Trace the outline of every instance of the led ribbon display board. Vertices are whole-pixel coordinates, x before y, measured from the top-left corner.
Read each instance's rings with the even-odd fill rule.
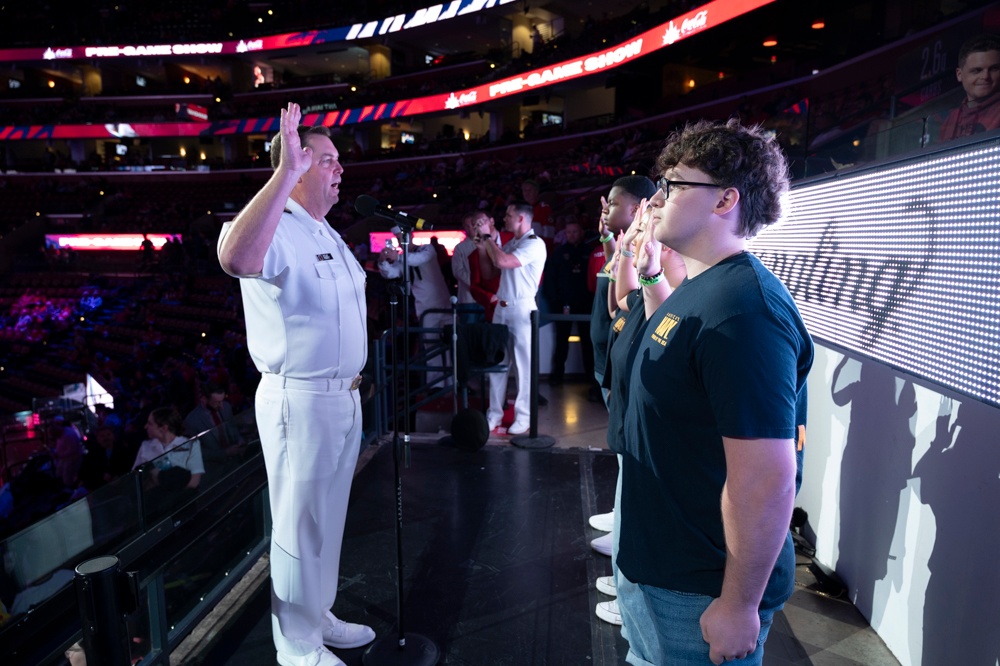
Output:
[[[324,125],[330,127],[407,117],[458,109],[548,86],[557,83],[613,69],[770,3],[775,0],[716,0],[626,41],[598,52],[469,89],[418,98],[327,112],[304,114],[302,124],[311,126]],[[65,139],[82,138],[216,136],[257,133],[273,133],[279,130],[279,117],[201,123],[150,123],[107,125],[48,125],[0,127],[0,140],[31,139]]]
[[[1000,407],[1000,153],[1000,138],[797,186],[792,190],[784,222],[762,232],[752,243],[752,250],[788,286],[814,338],[991,404]]]
[[[448,3],[423,8],[411,13],[390,16],[374,21],[329,29],[297,32],[264,37],[218,42],[97,46],[0,49],[0,61],[20,61],[92,58],[168,57],[172,56],[241,54],[303,47],[375,37],[436,23],[519,1],[515,0],[454,0]]]

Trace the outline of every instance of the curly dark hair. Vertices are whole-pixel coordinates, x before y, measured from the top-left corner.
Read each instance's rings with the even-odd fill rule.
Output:
[[[656,173],[658,177],[680,163],[703,171],[717,184],[724,188],[735,188],[740,194],[740,232],[743,238],[753,238],[761,228],[777,221],[781,214],[781,201],[789,186],[787,163],[778,143],[759,126],[745,127],[735,118],[723,123],[699,121],[671,134],[656,162]]]
[[[308,135],[320,135],[330,137],[331,133],[328,127],[320,125],[311,127],[303,125],[299,125],[297,129],[302,146],[306,146],[308,142]],[[271,167],[276,170],[280,164],[281,150],[281,135],[280,133],[273,136],[270,154]]]

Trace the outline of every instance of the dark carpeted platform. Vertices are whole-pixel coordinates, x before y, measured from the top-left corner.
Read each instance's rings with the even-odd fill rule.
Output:
[[[592,587],[597,576],[610,574],[610,559],[592,551],[588,542],[599,534],[586,524],[590,514],[610,510],[617,469],[615,457],[607,451],[569,450],[526,451],[506,446],[488,446],[474,453],[430,444],[413,444],[410,468],[403,468],[405,631],[426,635],[440,647],[442,665],[621,664],[628,648],[619,631],[594,616],[595,603],[607,599]],[[394,527],[395,493],[392,449],[386,444],[361,470],[354,483],[343,551],[340,592],[334,610],[342,618],[371,625],[381,638],[397,636],[396,540]],[[274,663],[266,587],[228,630],[204,663],[252,665]],[[349,664],[361,664],[364,649],[336,651]]]

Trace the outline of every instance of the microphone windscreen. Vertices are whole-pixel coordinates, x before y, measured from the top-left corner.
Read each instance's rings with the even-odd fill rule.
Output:
[[[375,212],[376,208],[379,204],[378,200],[368,195],[359,195],[355,202],[355,210],[362,215],[367,216],[372,216]]]

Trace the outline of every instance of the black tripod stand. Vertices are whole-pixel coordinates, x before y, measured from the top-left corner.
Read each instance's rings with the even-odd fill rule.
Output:
[[[403,334],[404,344],[409,344],[410,332],[408,307],[410,291],[410,278],[408,268],[408,256],[412,231],[408,228],[401,228],[402,278],[400,282],[390,287],[390,310],[392,337],[391,363],[392,367],[393,421],[393,446],[395,485],[395,528],[397,551],[397,636],[377,639],[363,654],[363,663],[367,666],[397,665],[404,666],[434,666],[440,660],[440,649],[432,640],[420,634],[406,633],[404,624],[403,583],[402,499],[401,466],[404,456],[408,457],[410,440],[409,354],[404,354],[403,365],[403,435],[400,439],[399,378],[398,363],[397,308],[400,294],[403,298]]]

